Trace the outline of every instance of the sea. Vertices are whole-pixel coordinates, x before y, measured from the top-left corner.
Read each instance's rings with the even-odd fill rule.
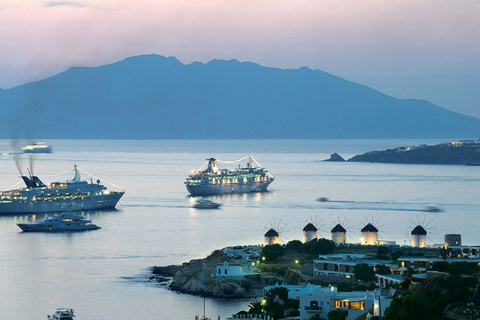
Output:
[[[127,140],[48,140],[54,153],[12,157],[10,140],[0,140],[0,190],[21,185],[18,168],[26,175],[27,168],[44,182],[61,181],[73,178],[72,166],[77,165],[85,179],[99,180],[111,190],[126,190],[115,210],[88,211],[81,213],[102,228],[98,230],[78,233],[24,233],[15,224],[46,218],[45,214],[32,215],[20,214],[0,216],[0,319],[39,320],[60,307],[74,308],[77,320],[114,319],[159,319],[188,320],[204,314],[213,319],[224,319],[241,310],[247,310],[250,300],[217,300],[172,292],[164,285],[149,280],[152,267],[179,264],[209,255],[213,250],[229,246],[263,244],[265,232],[272,227],[276,228],[283,243],[296,239],[301,240],[303,227],[310,221],[318,227],[320,237],[331,238],[330,230],[339,222],[347,229],[347,242],[359,244],[361,228],[372,222],[379,230],[379,240],[394,241],[398,245],[409,245],[411,241],[410,231],[420,223],[428,232],[427,245],[442,244],[446,233],[461,234],[463,244],[480,245],[480,205],[478,193],[480,189],[480,168],[472,166],[379,164],[375,163],[323,162],[334,152],[347,159],[359,153],[398,147],[448,142],[455,139],[438,140]],[[226,162],[240,159],[250,154],[276,178],[267,192],[209,197],[223,205],[217,210],[202,210],[191,208],[195,198],[189,196],[183,182],[191,171],[200,168],[210,156]],[[434,205],[442,210],[438,212],[424,212],[426,205]],[[219,162],[221,169],[239,164]],[[321,197],[328,198],[326,202],[316,201]]]

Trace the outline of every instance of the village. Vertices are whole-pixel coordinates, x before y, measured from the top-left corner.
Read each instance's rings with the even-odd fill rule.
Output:
[[[240,312],[226,319],[282,319],[286,320],[345,319],[396,319],[400,301],[411,295],[422,294],[423,286],[435,286],[438,281],[442,282],[441,293],[443,297],[438,306],[429,302],[424,309],[430,312],[417,319],[478,319],[480,315],[474,308],[478,301],[478,281],[476,277],[480,269],[480,246],[462,246],[460,234],[446,234],[442,245],[427,246],[427,230],[419,224],[411,230],[411,244],[400,246],[392,242],[379,240],[377,228],[370,222],[361,229],[361,243],[347,243],[346,229],[339,223],[331,231],[331,240],[317,237],[317,228],[310,222],[303,229],[303,239],[290,241],[282,246],[279,233],[273,227],[265,233],[263,245],[252,245],[228,247],[214,251],[208,258],[192,260],[165,275],[163,267],[154,267],[154,272],[161,281],[167,280],[163,276],[173,276],[169,289],[181,292],[217,298],[251,298],[250,310]],[[462,295],[445,295],[445,291],[451,289],[445,282],[454,283],[455,289],[462,290]],[[419,304],[424,296],[413,301]]]

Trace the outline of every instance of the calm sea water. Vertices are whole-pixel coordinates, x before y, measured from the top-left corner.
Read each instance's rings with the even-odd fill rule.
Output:
[[[428,226],[429,244],[442,243],[444,233],[460,233],[464,244],[480,244],[480,236],[478,232],[479,212],[480,171],[478,167],[429,165],[401,165],[358,163],[330,163],[321,161],[336,151],[346,159],[358,153],[401,146],[441,143],[446,141],[358,140],[284,140],[162,141],[118,141],[52,140],[53,154],[35,156],[32,163],[25,157],[20,165],[25,170],[29,166],[45,183],[73,178],[72,173],[52,176],[71,169],[75,163],[79,168],[127,191],[116,210],[85,212],[102,229],[83,233],[22,233],[15,223],[31,220],[31,215],[0,215],[0,319],[43,319],[58,307],[74,307],[78,319],[191,319],[203,313],[203,300],[197,297],[174,293],[157,284],[147,281],[150,266],[176,264],[206,256],[215,249],[238,244],[258,244],[263,242],[263,235],[271,224],[280,227],[283,242],[302,238],[302,229],[310,220],[318,225],[321,236],[330,237],[329,231],[339,220],[347,227],[348,242],[359,242],[361,227],[372,221],[380,230],[380,238],[402,244],[410,242],[409,231],[419,222]],[[211,156],[224,160],[238,159],[250,153],[276,177],[268,193],[213,197],[224,206],[219,210],[194,210],[183,183],[190,171],[198,168]],[[207,315],[216,319],[219,314],[223,318],[247,307],[249,301],[223,301],[207,299]],[[5,153],[0,159],[0,189],[4,190],[20,181],[14,161]],[[428,203],[442,208],[443,212],[429,213],[421,211]],[[9,152],[9,141],[0,141],[0,152]],[[328,197],[330,202],[317,202],[318,197]]]

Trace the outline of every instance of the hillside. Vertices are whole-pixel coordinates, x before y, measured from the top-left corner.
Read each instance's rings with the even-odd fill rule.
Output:
[[[470,138],[479,136],[480,120],[449,111],[425,101],[396,99],[369,88],[318,70],[304,68],[289,70],[263,67],[249,62],[214,60],[205,64],[197,62],[186,65],[174,58],[155,55],[145,55],[128,58],[113,64],[97,67],[76,67],[46,79],[6,90],[0,90],[0,104],[4,112],[0,120],[0,138],[162,139],[209,139],[334,138],[442,138],[453,137]]]
[[[392,163],[413,164],[436,164],[459,165],[480,165],[480,142],[475,141],[459,141],[435,145],[425,145],[413,147],[402,147],[380,151],[374,151],[355,156],[347,161],[352,162]]]

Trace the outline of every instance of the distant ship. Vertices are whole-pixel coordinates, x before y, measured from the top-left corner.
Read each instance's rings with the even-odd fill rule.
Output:
[[[68,208],[74,211],[85,210],[96,210],[101,209],[114,208],[124,193],[124,191],[108,191],[104,185],[100,184],[100,180],[87,182],[81,179],[80,173],[75,164],[74,169],[75,174],[73,179],[61,182],[52,182],[46,186],[37,176],[29,175],[31,177],[21,176],[27,187],[17,189],[13,189],[0,192],[0,214],[25,213],[45,213],[66,211]]]
[[[19,223],[17,224],[20,229],[25,232],[60,232],[64,231],[71,232],[93,230],[101,229],[95,224],[90,220],[84,218],[80,216],[74,216],[71,210],[68,210],[67,212],[59,217],[49,217],[44,220],[30,223]]]
[[[34,142],[33,144],[27,145],[26,146],[22,148],[23,153],[52,153],[52,149],[51,146],[47,145],[43,142]]]
[[[275,178],[251,156],[248,156],[249,160],[246,167],[239,167],[235,169],[219,169],[216,158],[207,159],[208,162],[198,170],[189,175],[185,182],[186,188],[191,195],[212,195],[238,193],[260,192],[267,191],[267,187]],[[246,157],[235,162],[243,161]],[[206,170],[201,170],[206,166]]]

